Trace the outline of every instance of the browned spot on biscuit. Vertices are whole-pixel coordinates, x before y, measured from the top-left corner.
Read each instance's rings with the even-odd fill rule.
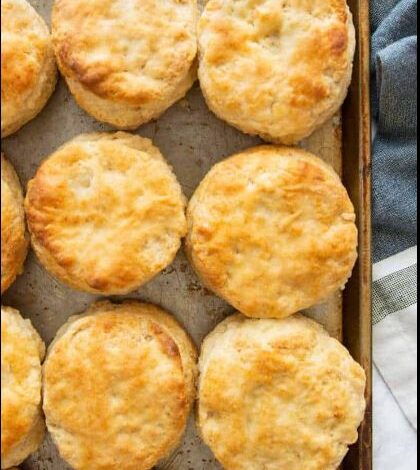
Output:
[[[290,104],[299,107],[311,107],[328,96],[328,87],[319,79],[314,79],[313,77],[301,76],[295,76],[289,82],[294,91],[290,98]]]
[[[164,352],[170,357],[180,357],[180,353],[179,349],[177,345],[172,338],[167,335],[156,323],[152,323],[150,327],[151,330],[158,340]]]
[[[330,31],[331,48],[331,52],[336,55],[344,54],[348,46],[348,37],[345,31],[339,28],[335,28]]]

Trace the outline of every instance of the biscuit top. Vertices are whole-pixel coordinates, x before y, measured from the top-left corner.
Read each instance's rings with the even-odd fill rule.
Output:
[[[347,350],[337,341],[329,337],[320,325],[300,315],[281,320],[253,320],[237,315],[220,324],[204,343],[200,362],[199,409],[198,420],[202,435],[226,470],[255,470],[276,469],[299,470],[336,470],[347,452],[348,446],[357,440],[357,429],[362,421],[365,409],[364,393],[366,380],[364,371],[351,357]]]
[[[66,144],[43,163],[29,185],[25,203],[28,222],[34,248],[45,267],[62,280],[74,288],[91,292],[112,293],[125,293],[133,290],[149,280],[172,262],[180,246],[181,239],[186,233],[185,200],[175,176],[157,148],[153,146],[150,140],[124,133],[82,135]]]
[[[51,60],[52,48],[48,29],[43,20],[26,0],[1,0],[1,109],[2,130],[19,120],[23,108],[27,107],[29,102],[36,103],[43,92],[43,78],[42,73],[47,64]]]
[[[350,82],[355,40],[351,16],[345,0],[210,0],[199,22],[199,45],[201,58],[199,76],[207,101],[214,112],[248,133],[260,135],[270,141],[291,144],[307,136],[335,112],[343,100]]]
[[[357,232],[354,209],[345,188],[332,168],[315,156],[297,148],[262,146],[234,156],[214,166],[200,185],[190,202],[188,213],[189,234],[187,240],[187,248],[193,264],[207,286],[223,297],[242,313],[255,317],[284,317],[320,302],[346,283],[357,257]]]
[[[106,302],[100,302],[92,307],[85,315],[73,317],[59,332],[48,353],[44,368],[44,407],[48,428],[57,444],[61,454],[76,470],[148,470],[176,446],[183,433],[194,396],[191,386],[195,367],[191,362],[195,352],[185,333],[173,319],[155,306],[133,302],[127,302],[119,306]]]
[[[28,244],[28,238],[26,234],[23,205],[23,196],[19,180],[14,169],[7,159],[1,153],[1,292],[3,293],[12,283],[20,272],[26,256]]]
[[[29,320],[23,320],[18,311],[11,308],[1,306],[1,313],[1,431],[1,457],[3,462],[32,430],[39,418],[39,412],[41,400],[41,364],[45,351],[44,345],[38,334],[32,326]]]
[[[164,2],[155,0],[56,0],[53,10],[53,41],[58,62],[65,76],[78,81],[84,87],[100,97],[139,106],[163,99],[167,95],[185,78],[195,58],[197,49],[195,28],[197,11],[195,0],[169,0]]]

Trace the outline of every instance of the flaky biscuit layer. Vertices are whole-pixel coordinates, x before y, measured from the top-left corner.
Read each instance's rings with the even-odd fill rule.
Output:
[[[364,394],[366,381],[365,373],[340,343],[329,336],[320,325],[300,315],[296,315],[283,320],[249,319],[240,315],[235,315],[219,325],[204,342],[200,359],[198,426],[202,436],[226,470],[265,470],[269,469],[306,470],[337,470],[348,450],[348,446],[356,442],[358,435],[357,430],[363,419],[365,408]]]
[[[319,158],[299,148],[264,146],[242,152],[215,165],[201,183],[190,201],[187,213],[188,226],[187,253],[197,273],[206,285],[241,312],[252,317],[284,317],[320,303],[337,290],[344,287],[351,273],[357,257],[358,232],[355,223],[355,211],[346,190],[334,170]]]

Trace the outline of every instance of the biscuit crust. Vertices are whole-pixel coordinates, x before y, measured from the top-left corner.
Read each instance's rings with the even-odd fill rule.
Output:
[[[56,82],[57,73],[53,49],[48,28],[44,21],[26,0],[1,0],[1,136],[4,138],[20,129],[23,125],[34,118],[44,107],[54,90]]]
[[[22,272],[23,266],[28,250],[29,240],[26,231],[22,189],[17,175],[11,163],[1,153],[1,293],[7,290],[15,280],[18,274]]]
[[[355,43],[355,32],[350,11],[345,0],[209,0],[198,26],[200,64],[199,77],[202,89],[210,108],[217,116],[246,133],[259,136],[273,143],[293,144],[308,136],[336,113],[344,101],[351,80]]]
[[[198,12],[196,0],[170,0],[163,2],[150,0],[56,0],[53,9],[53,41],[58,64],[78,104],[95,118],[121,129],[135,129],[142,124],[158,117],[172,105],[186,94],[196,79],[196,69],[195,60],[197,51],[196,27]]]
[[[49,350],[44,368],[44,408],[48,428],[62,456],[75,470],[107,469],[148,470],[177,446],[183,434],[195,396],[195,382],[197,374],[196,351],[190,339],[174,318],[155,306],[132,301],[117,305],[107,302],[95,303],[84,315],[73,317],[59,332]]]
[[[262,470],[269,469],[306,470],[337,470],[348,450],[348,446],[356,442],[358,435],[357,430],[363,419],[365,408],[364,394],[366,382],[365,373],[340,343],[330,337],[320,325],[298,314],[283,320],[248,319],[240,315],[235,315],[219,325],[204,342],[200,359],[198,426],[202,436],[226,470]]]
[[[23,319],[18,311],[9,307],[1,306],[1,368],[2,372],[1,387],[1,468],[5,469],[19,464],[38,448],[44,438],[45,426],[41,408],[41,363],[44,357],[45,349],[43,342],[29,321]]]
[[[211,289],[247,316],[278,318],[287,316],[322,302],[331,294],[346,284],[357,257],[358,232],[355,223],[355,212],[346,190],[334,170],[319,158],[299,148],[261,146],[238,154],[214,166],[203,180],[190,201],[187,213],[189,231],[186,244],[189,257],[197,273],[207,287]]]
[[[124,294],[136,289],[148,281],[169,265],[175,257],[186,231],[185,209],[186,201],[174,174],[159,151],[150,140],[126,133],[119,132],[114,134],[88,134],[79,136],[59,149],[40,166],[33,180],[29,182],[25,205],[32,245],[40,261],[48,271],[72,288],[88,292],[106,294]]]

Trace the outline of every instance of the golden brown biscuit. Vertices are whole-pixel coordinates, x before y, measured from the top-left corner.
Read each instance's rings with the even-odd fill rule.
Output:
[[[1,468],[5,469],[19,464],[38,448],[43,440],[45,432],[45,425],[41,408],[41,363],[44,357],[45,349],[43,342],[29,321],[22,318],[18,311],[11,308],[1,306],[1,369],[2,373],[1,386]]]
[[[186,234],[185,199],[175,176],[159,151],[150,140],[120,132],[115,134],[88,134],[79,136],[60,148],[40,166],[33,180],[29,182],[25,205],[32,244],[41,263],[61,281],[76,289],[88,292],[106,294],[123,294],[134,290],[155,276],[172,262],[180,246],[182,237]]]
[[[24,262],[27,254],[29,241],[26,231],[23,202],[23,196],[21,186],[17,175],[13,167],[7,159],[1,153],[1,294],[5,291],[22,271]]]
[[[187,213],[189,232],[187,239],[187,252],[196,271],[206,285],[225,299],[241,312],[252,317],[284,317],[321,302],[347,282],[357,257],[357,232],[354,209],[348,195],[337,174],[319,158],[301,149],[284,147],[262,146],[238,154],[214,166],[202,182],[191,199]]]
[[[351,14],[345,0],[210,0],[200,20],[198,29],[200,62],[199,77],[202,89],[211,110],[222,119],[246,133],[259,135],[266,140],[277,143],[292,144],[308,136],[337,112],[345,98],[352,74],[352,65],[355,48],[355,34]]]
[[[196,353],[193,344],[185,332],[171,316],[155,306],[131,301],[119,305],[103,302],[96,303],[83,315],[74,317],[60,330],[48,353],[44,368],[44,407],[48,428],[61,454],[75,470],[109,469],[148,470],[177,446],[185,429],[188,417],[195,397]]]
[[[26,0],[1,0],[1,137],[3,138],[15,132],[32,119],[41,111],[50,97],[55,87],[57,74],[53,49],[48,28],[44,21]]]
[[[300,315],[296,315],[283,320],[247,319],[240,315],[235,315],[220,324],[204,342],[200,359],[198,426],[202,436],[226,470],[259,470],[274,469],[301,470],[336,470],[348,451],[348,446],[357,441],[357,429],[363,419],[365,408],[364,392],[366,380],[364,371],[351,357],[347,350],[337,341],[331,338],[320,325]]]
[[[169,0],[165,2],[153,0],[56,0],[53,9],[53,42],[59,67],[79,105],[95,118],[121,129],[134,129],[146,122],[158,117],[173,104],[185,95],[196,79],[195,59],[197,51],[196,26],[198,12],[196,0]]]

